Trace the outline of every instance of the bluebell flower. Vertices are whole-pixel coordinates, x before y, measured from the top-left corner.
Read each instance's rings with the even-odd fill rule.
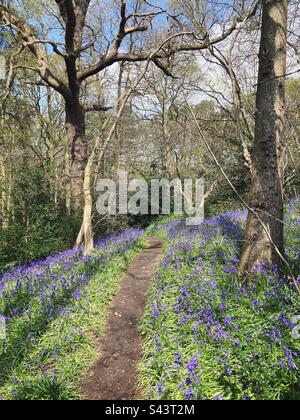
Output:
[[[278,362],[280,366],[284,369],[286,369],[286,365],[284,363],[281,359],[278,359]]]
[[[185,393],[185,396],[186,400],[193,400],[193,399],[195,396],[192,388],[188,388]]]

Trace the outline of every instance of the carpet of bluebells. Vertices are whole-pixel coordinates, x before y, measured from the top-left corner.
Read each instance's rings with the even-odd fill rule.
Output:
[[[94,254],[84,258],[81,249],[72,249],[38,262],[10,270],[0,277],[0,320],[6,319],[6,341],[0,339],[0,398],[5,399],[69,399],[74,396],[68,383],[76,378],[80,371],[93,356],[93,337],[90,336],[94,326],[95,333],[103,324],[103,317],[108,301],[117,290],[120,277],[132,255],[140,249],[143,230],[133,229],[97,241]]]
[[[260,265],[256,270],[256,282],[251,286],[241,282],[237,275],[247,212],[232,212],[227,214],[208,219],[199,227],[186,227],[184,221],[175,221],[158,227],[154,230],[165,242],[166,255],[158,271],[146,315],[143,321],[142,328],[145,338],[145,354],[141,370],[141,384],[148,392],[148,399],[224,400],[253,400],[300,399],[299,375],[300,365],[300,336],[295,317],[300,315],[300,298],[295,285],[289,277],[279,273],[275,266],[271,271]],[[300,233],[300,200],[295,200],[290,203],[286,212],[286,248],[299,285]]]

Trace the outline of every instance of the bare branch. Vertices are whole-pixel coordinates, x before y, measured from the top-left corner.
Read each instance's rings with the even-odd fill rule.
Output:
[[[155,65],[167,76],[172,78],[175,79],[175,77],[171,72],[171,71],[166,68],[159,59],[156,58],[152,60]]]
[[[112,109],[112,107],[99,105],[97,104],[87,104],[82,106],[85,112],[94,112],[92,111],[101,112],[106,112]]]
[[[41,46],[39,41],[34,35],[34,30],[27,24],[17,14],[13,9],[0,5],[0,20],[5,24],[18,33],[22,38],[34,56],[36,57],[38,65],[38,71],[43,81],[44,81],[51,87],[66,97],[68,94],[68,89],[66,85],[60,79],[54,75],[53,71],[50,69],[47,54],[43,47]]]
[[[126,25],[128,18],[126,15],[126,1],[123,0],[121,6],[121,19],[118,34],[110,51],[106,55],[102,56],[99,62],[85,69],[78,74],[78,80],[83,81],[117,62],[125,61],[134,62],[140,62],[147,61],[151,53],[149,52],[124,52],[120,53],[119,50],[122,42],[126,35]],[[152,60],[158,60],[171,57],[176,53],[182,51],[200,51],[217,44],[224,40],[228,37],[237,29],[239,24],[246,21],[255,15],[258,9],[261,0],[255,2],[253,7],[249,13],[245,16],[239,16],[235,18],[230,27],[225,30],[219,35],[211,39],[207,32],[200,41],[194,33],[189,32],[189,36],[192,37],[195,42],[183,43],[170,47],[165,51],[159,51],[156,55],[152,56]],[[151,23],[152,17],[145,25],[129,28],[130,33],[147,30]]]

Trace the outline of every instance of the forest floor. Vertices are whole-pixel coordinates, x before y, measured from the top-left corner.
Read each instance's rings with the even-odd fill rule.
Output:
[[[99,359],[95,362],[88,375],[80,382],[80,390],[85,400],[129,400],[142,398],[137,385],[138,371],[138,365],[142,356],[142,342],[138,327],[140,321],[144,313],[149,288],[154,278],[155,269],[162,257],[162,242],[156,238],[149,238],[147,247],[133,262],[129,267],[121,282],[121,289],[113,301],[109,311],[107,334],[99,341]]]

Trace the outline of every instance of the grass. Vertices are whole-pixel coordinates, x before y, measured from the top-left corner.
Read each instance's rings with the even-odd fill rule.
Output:
[[[9,323],[8,339],[6,343],[6,350],[0,358],[0,376],[1,380],[0,393],[1,399],[30,400],[76,400],[82,398],[78,389],[79,378],[86,373],[91,365],[99,356],[98,341],[106,331],[107,309],[113,297],[118,291],[123,274],[131,261],[145,246],[144,239],[138,238],[127,249],[113,256],[107,264],[99,266],[85,285],[80,288],[80,297],[75,295],[69,296],[65,301],[63,313],[53,317],[50,322],[45,324],[43,319],[34,325],[24,321],[22,315]],[[80,265],[79,272],[92,262],[88,261]],[[16,344],[13,350],[11,343]],[[32,343],[29,339],[32,334]]]

